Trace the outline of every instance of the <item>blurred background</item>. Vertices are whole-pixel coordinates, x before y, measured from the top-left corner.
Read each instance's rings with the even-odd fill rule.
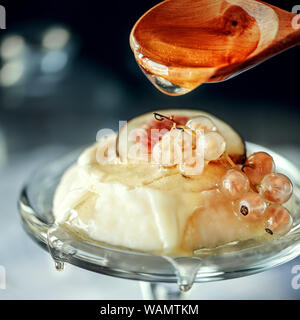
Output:
[[[300,105],[299,94],[300,48],[296,47],[271,59],[259,66],[230,80],[216,84],[205,84],[186,96],[170,97],[162,94],[153,87],[139,69],[130,50],[128,38],[131,28],[140,16],[159,1],[150,0],[138,1],[75,1],[51,0],[45,1],[31,0],[26,1],[11,0],[0,2],[6,8],[6,30],[0,30],[0,196],[2,207],[0,214],[0,264],[7,269],[7,289],[0,292],[0,298],[119,298],[141,298],[139,291],[129,289],[138,286],[134,281],[119,280],[89,273],[72,267],[62,276],[50,271],[53,267],[49,257],[29,239],[21,229],[16,207],[17,199],[21,186],[36,167],[75,147],[94,142],[98,130],[104,127],[118,129],[118,120],[125,120],[147,111],[162,108],[199,108],[214,114],[231,124],[246,139],[274,149],[300,166]],[[298,261],[256,276],[206,285],[205,293],[194,289],[192,298],[266,298],[300,298],[300,290],[293,290],[289,284],[292,277],[290,270]],[[286,1],[271,0],[267,1],[289,11],[300,1]],[[271,285],[275,288],[267,292],[261,291],[261,285]],[[246,292],[240,287],[247,284],[250,289]]]

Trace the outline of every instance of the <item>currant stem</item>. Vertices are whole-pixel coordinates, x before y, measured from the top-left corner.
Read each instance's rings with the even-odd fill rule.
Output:
[[[231,158],[227,153],[224,153],[224,157],[233,169],[235,169],[243,173],[244,174],[243,170],[237,165],[234,162]],[[254,192],[258,192],[257,191],[255,187],[251,182],[249,179],[250,187]]]
[[[239,167],[234,163],[230,156],[226,153],[224,155],[225,158],[232,168],[237,169],[241,171]]]
[[[155,119],[159,121],[168,120],[176,124],[177,124],[175,120],[171,117],[166,116],[156,112],[153,113]]]

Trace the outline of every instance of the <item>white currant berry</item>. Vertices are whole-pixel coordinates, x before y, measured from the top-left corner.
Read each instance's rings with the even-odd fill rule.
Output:
[[[249,191],[250,185],[249,180],[245,174],[239,171],[234,169],[230,169],[225,175],[222,179],[221,184],[221,188],[220,188],[223,194],[230,199],[235,200],[239,199],[242,196]]]
[[[265,214],[265,231],[272,235],[273,234],[280,236],[284,235],[289,232],[291,228],[293,223],[293,219],[288,210],[279,204],[273,204],[267,208]]]
[[[212,131],[216,131],[217,129],[217,128],[213,122],[212,120],[205,116],[198,116],[191,118],[186,124],[187,127],[193,130],[200,130],[206,132]]]
[[[281,204],[284,203],[289,200],[293,192],[293,186],[289,178],[286,176],[282,174],[278,173],[272,173],[270,174],[265,176],[261,182],[259,189],[259,193],[260,193],[262,197],[268,201]]]
[[[263,216],[267,206],[266,203],[258,193],[254,192],[249,192],[245,194],[244,194],[241,199],[236,201],[235,204],[235,213],[239,216],[247,220],[256,221],[256,220],[260,220]]]
[[[223,136],[217,132],[207,132],[209,133],[205,133],[203,141],[204,145],[204,157],[206,161],[216,160],[223,154],[226,148],[226,144],[225,140]]]

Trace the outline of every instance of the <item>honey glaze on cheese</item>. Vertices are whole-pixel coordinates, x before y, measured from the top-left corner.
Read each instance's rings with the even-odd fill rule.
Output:
[[[57,189],[54,200],[54,215],[57,223],[68,227],[82,237],[124,248],[173,256],[191,255],[196,251],[198,255],[202,248],[213,250],[232,242],[242,242],[250,240],[261,241],[270,240],[286,234],[292,227],[293,219],[289,211],[293,203],[293,187],[289,178],[277,172],[273,158],[265,152],[258,152],[246,157],[244,141],[229,125],[209,114],[194,110],[163,110],[142,115],[129,121],[126,128],[122,128],[118,135],[113,134],[103,139],[83,152],[76,163],[64,174]],[[167,163],[163,157],[153,157],[172,150],[172,155]],[[195,173],[192,160],[201,164]],[[141,146],[144,153],[136,152]],[[181,140],[184,136],[192,139]]]
[[[214,161],[208,164],[201,176],[185,177],[175,167],[164,171],[158,165],[140,164],[109,164],[101,165],[96,160],[96,153],[99,145],[97,144],[88,149],[82,154],[77,163],[66,172],[56,192],[54,204],[54,213],[56,220],[59,224],[67,224],[85,237],[112,245],[124,247],[131,249],[171,255],[191,255],[195,249],[203,248],[212,248],[231,241],[243,240],[267,236],[261,222],[245,222],[239,215],[235,214],[232,202],[224,197],[219,190],[220,180],[228,169],[228,165],[222,161]]]

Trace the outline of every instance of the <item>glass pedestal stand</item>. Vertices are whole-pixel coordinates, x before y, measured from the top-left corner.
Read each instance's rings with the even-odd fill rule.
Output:
[[[189,292],[181,292],[176,285],[164,284],[158,283],[144,282],[140,281],[140,286],[142,294],[144,300],[183,300],[188,298],[189,296]]]
[[[72,232],[55,224],[52,213],[52,204],[54,192],[64,171],[75,161],[82,150],[78,150],[62,158],[57,160],[37,171],[31,178],[21,193],[19,201],[19,209],[24,228],[32,238],[36,242],[50,253],[57,269],[62,271],[66,262],[88,270],[117,277],[141,281],[142,294],[145,299],[181,299],[187,297],[187,293],[192,286],[194,282],[203,282],[220,280],[239,277],[263,271],[286,262],[300,255],[300,194],[298,186],[300,186],[300,171],[286,159],[263,147],[247,142],[247,149],[251,153],[257,151],[265,151],[272,155],[279,171],[287,175],[294,181],[294,193],[293,200],[295,204],[292,212],[294,223],[292,230],[285,236],[273,241],[258,244],[250,243],[231,243],[220,248],[212,249],[202,254],[201,249],[195,257],[182,257],[174,258],[122,249],[80,238]]]

